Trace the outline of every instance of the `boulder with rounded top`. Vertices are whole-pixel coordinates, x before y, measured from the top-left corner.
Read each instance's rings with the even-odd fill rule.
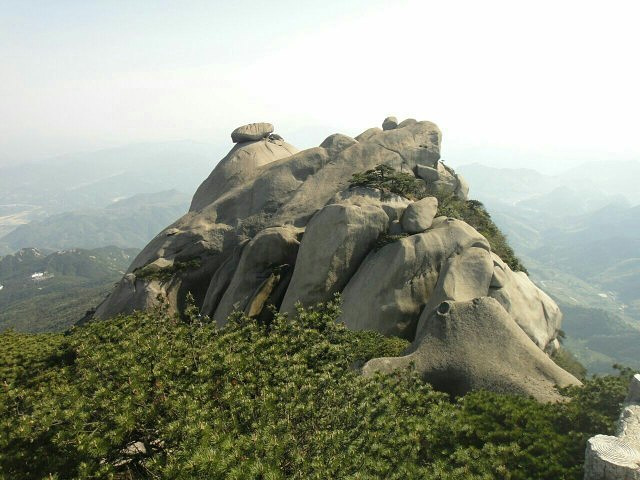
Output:
[[[267,137],[274,132],[274,127],[272,124],[264,122],[257,123],[253,123],[241,126],[235,129],[231,134],[232,143],[240,143],[260,140]]]

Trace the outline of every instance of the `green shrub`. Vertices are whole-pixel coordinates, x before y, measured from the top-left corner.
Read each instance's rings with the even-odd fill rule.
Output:
[[[433,192],[431,193],[438,198],[439,206],[437,214],[462,220],[472,226],[488,240],[492,250],[513,270],[528,273],[525,267],[517,257],[508,243],[506,238],[495,224],[481,202],[474,200],[462,200],[449,193]],[[349,182],[351,187],[365,187],[379,189],[382,193],[383,197],[387,197],[391,194],[397,194],[412,200],[417,200],[429,195],[428,189],[423,181],[408,173],[398,172],[388,165],[378,165],[374,169],[361,173],[356,173]],[[400,237],[387,235],[380,239],[378,248]]]
[[[377,189],[381,191],[383,198],[387,198],[392,194],[400,195],[413,200],[423,198],[426,194],[426,187],[423,181],[418,179],[411,173],[399,172],[387,165],[382,164],[374,168],[363,173],[355,173],[349,181],[351,187],[365,187]]]
[[[577,378],[583,380],[586,378],[587,370],[569,350],[561,346],[551,357],[556,364],[573,375]],[[560,335],[558,335],[559,339]]]
[[[163,282],[167,282],[175,275],[180,272],[191,270],[199,268],[201,263],[199,259],[192,259],[185,261],[174,261],[174,263],[165,267],[158,267],[154,265],[147,265],[134,271],[137,278],[149,280],[157,280]]]
[[[543,405],[526,398],[475,391],[455,402],[408,372],[364,379],[353,367],[372,357],[399,355],[408,343],[371,332],[352,332],[337,322],[339,304],[333,302],[289,317],[278,315],[267,326],[236,313],[222,330],[190,306],[184,320],[169,315],[166,308],[77,327],[65,336],[28,335],[21,338],[23,356],[10,347],[17,339],[12,332],[0,336],[4,372],[21,367],[29,375],[5,373],[0,399],[0,478],[29,478],[296,479],[355,478],[370,479],[519,479],[580,478],[586,439],[594,433],[611,433],[629,376],[607,377],[587,382],[584,388],[566,389],[570,400],[562,404]],[[144,451],[129,448],[135,442],[142,442]]]

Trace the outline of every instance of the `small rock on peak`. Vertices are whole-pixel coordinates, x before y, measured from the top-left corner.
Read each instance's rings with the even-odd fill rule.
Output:
[[[231,134],[232,142],[235,143],[239,143],[260,140],[267,137],[274,132],[274,126],[269,123],[262,122],[260,123],[253,123],[241,126],[235,129]]]
[[[398,123],[397,118],[393,116],[386,117],[382,124],[382,127],[384,131],[394,129],[398,127]]]

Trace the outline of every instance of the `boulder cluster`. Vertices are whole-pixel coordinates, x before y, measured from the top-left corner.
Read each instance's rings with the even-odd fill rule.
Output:
[[[96,309],[96,319],[150,308],[161,294],[175,311],[182,311],[187,292],[191,292],[202,312],[223,325],[235,310],[257,318],[270,316],[270,306],[291,314],[299,303],[306,307],[330,300],[338,292],[342,297],[342,320],[350,329],[369,329],[407,339],[412,343],[404,357],[372,360],[362,368],[365,374],[404,368],[411,364],[425,379],[454,394],[478,388],[532,395],[545,402],[561,398],[554,387],[580,383],[548,358],[556,348],[562,316],[556,304],[530,281],[526,273],[513,271],[496,254],[485,237],[464,221],[438,215],[438,201],[434,194],[467,200],[469,188],[464,179],[440,160],[441,132],[434,123],[409,119],[398,123],[394,117],[386,118],[381,128],[371,128],[354,138],[339,134],[331,135],[317,147],[299,151],[274,133],[272,124],[258,123],[238,127],[232,134],[234,146],[196,191],[189,212],[155,237],[138,256],[110,296]],[[365,185],[354,187],[348,180],[382,165],[409,175],[433,195],[418,200]]]

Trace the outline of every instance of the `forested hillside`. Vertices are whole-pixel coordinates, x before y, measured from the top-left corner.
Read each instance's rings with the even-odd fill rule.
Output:
[[[0,258],[0,331],[11,328],[26,332],[46,332],[61,331],[71,326],[83,316],[86,311],[96,306],[106,295],[128,266],[137,252],[137,249],[123,249],[115,247],[106,247],[92,250],[74,249],[50,253],[37,249],[24,249],[17,253]]]

